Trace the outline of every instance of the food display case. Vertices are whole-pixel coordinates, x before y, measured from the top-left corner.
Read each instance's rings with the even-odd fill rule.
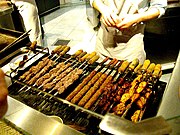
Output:
[[[9,81],[9,97],[8,95],[9,108],[7,113],[4,118],[5,122],[9,122],[12,127],[24,134],[42,135],[51,134],[78,134],[101,135],[123,133],[123,129],[126,129],[126,133],[128,132],[137,130],[142,131],[142,134],[150,134],[158,133],[169,134],[172,128],[165,118],[156,116],[162,116],[165,114],[162,108],[159,110],[166,101],[166,95],[171,91],[167,89],[171,85],[159,80],[163,73],[161,69],[161,65],[153,63],[149,60],[146,60],[144,64],[140,64],[136,58],[131,62],[108,58],[108,57],[101,62],[97,62],[98,57],[95,52],[88,53],[78,49],[74,54],[70,54],[67,52],[71,49],[69,46],[63,45],[57,47],[51,50],[37,46],[35,50],[32,50],[30,46],[25,46],[21,48],[20,54],[16,55],[6,64],[2,67],[6,74],[6,80]],[[156,127],[152,128],[154,132],[148,131],[146,126],[155,124],[158,123],[158,128]],[[179,57],[176,62],[179,63]],[[121,127],[123,128],[117,128],[117,125]],[[124,128],[122,126],[129,127],[130,128]],[[174,69],[178,71],[178,67]]]

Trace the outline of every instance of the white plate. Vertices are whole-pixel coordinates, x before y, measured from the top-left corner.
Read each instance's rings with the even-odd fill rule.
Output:
[[[10,68],[12,69],[16,69],[19,65],[19,64],[23,59],[24,55],[26,55],[26,53],[22,54],[21,54],[12,59],[9,63]],[[21,70],[22,70],[27,67],[27,65],[25,62],[24,66],[19,68]],[[34,55],[32,54],[28,54],[27,57],[28,55],[28,59],[29,59]]]

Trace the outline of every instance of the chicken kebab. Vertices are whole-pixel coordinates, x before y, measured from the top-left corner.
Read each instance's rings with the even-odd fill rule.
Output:
[[[138,75],[131,83],[130,87],[123,93],[119,101],[119,105],[118,103],[112,110],[113,113],[120,116],[128,118],[127,117],[130,115],[126,115],[129,113],[131,116],[132,115],[131,118],[132,121],[137,122],[138,120],[138,116],[139,116],[141,111],[139,109],[132,114],[133,112],[132,109],[133,111],[136,107],[134,105],[138,106],[138,108],[142,108],[145,107],[146,104],[148,99],[149,99],[152,92],[152,88],[153,87],[149,87],[150,85],[149,85],[148,85],[153,73],[157,75],[161,70],[161,69],[159,64],[155,65],[154,63],[151,63],[147,69],[147,71],[143,74]],[[155,85],[156,82],[154,81],[153,85]],[[143,112],[142,114],[141,112],[141,118],[142,116]],[[128,112],[131,112],[131,114],[130,113]],[[157,79],[156,80],[157,82]]]

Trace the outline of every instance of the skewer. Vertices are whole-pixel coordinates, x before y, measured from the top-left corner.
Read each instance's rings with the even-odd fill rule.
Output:
[[[35,75],[40,70],[42,71],[45,72],[45,71],[41,70],[50,61],[50,59],[48,60],[49,57],[51,57],[49,56],[49,57],[45,57],[45,58],[43,58],[43,60],[41,61],[37,65],[30,68],[27,72],[25,72],[22,76],[24,75],[26,77],[30,78],[31,74],[28,76],[27,75],[31,72],[31,70],[33,70],[33,68],[35,69],[35,72],[33,72]],[[59,52],[61,54],[60,57],[66,53],[67,51],[69,51],[70,47],[67,46],[67,47],[60,47],[58,48],[59,49]],[[21,92],[23,89],[26,88],[26,86],[22,87],[18,92]],[[42,63],[42,66],[41,66],[42,68],[39,68],[39,70],[37,70],[38,68],[37,67]],[[26,89],[27,92],[29,89],[31,89],[31,87],[28,87],[28,89]],[[55,63],[51,65],[52,66],[56,65],[57,63]],[[43,74],[41,72],[39,74]],[[24,77],[22,77],[22,80]],[[48,70],[48,68],[46,70]],[[56,59],[57,60],[57,59]],[[27,75],[26,74],[27,74]],[[20,77],[21,78],[21,77]],[[27,80],[28,80],[28,79]],[[33,81],[34,82],[34,81]]]
[[[45,103],[41,103],[41,107],[43,104]],[[55,93],[55,97],[57,94],[58,93]],[[39,94],[40,94],[40,93],[39,92]]]
[[[46,58],[42,58],[44,59],[37,64],[37,65],[32,67],[26,72],[21,76],[20,75],[20,80],[26,79],[24,80],[28,81],[29,80],[31,76],[36,74],[37,73],[48,63],[50,59],[48,57],[44,57]],[[67,46],[68,47],[63,48],[65,49],[60,51],[62,51],[62,53],[60,52],[62,54],[64,54],[71,48]],[[55,62],[52,66],[56,64]],[[61,48],[62,50],[62,47]],[[61,55],[60,56],[61,58]]]
[[[56,76],[64,71],[69,67],[74,64],[77,60],[76,59],[71,63],[68,64],[68,66],[64,64],[66,63],[70,60],[77,57],[78,56],[82,53],[82,50],[79,50],[68,59],[64,62],[63,61],[64,67],[65,68],[60,67],[62,68],[58,71],[57,72],[56,74],[58,74],[53,77],[53,74],[49,77],[51,78],[47,77],[49,78],[45,80],[47,81],[44,80],[41,86],[38,87],[40,88],[49,82],[53,79],[54,79],[55,76],[56,78]],[[73,65],[75,66],[78,64]]]
[[[71,67],[69,66],[69,69],[70,71],[66,71],[65,69],[64,72],[60,73],[64,75],[59,75],[59,76],[63,76],[59,78],[57,83],[57,80],[56,80],[57,84],[56,85],[58,85],[58,83],[60,83],[62,79],[67,75],[70,74],[71,71],[73,70],[74,67],[76,67],[78,65],[78,63],[75,64],[75,65],[73,65],[73,67]],[[82,53],[78,55],[78,54],[76,58],[78,57],[81,58],[83,56]],[[53,90],[54,90],[54,87]],[[84,53],[85,54],[85,53]],[[81,56],[80,55],[81,55]],[[70,64],[71,65],[71,64]],[[55,78],[56,79],[56,78]],[[52,82],[53,82],[53,81]]]
[[[81,53],[81,51],[77,51],[74,55],[71,56],[74,58]],[[26,91],[30,89],[30,87],[28,87],[28,89]],[[69,59],[65,61],[66,63]],[[22,87],[21,91],[23,89]],[[39,95],[41,93],[40,91]]]
[[[71,102],[74,103],[78,102],[79,99],[88,91],[92,84],[93,85],[97,80],[97,78],[98,80],[100,76],[107,71],[108,68],[106,68],[108,67],[104,68],[100,71],[102,72],[99,72],[95,75],[92,77],[91,76],[91,80],[87,81],[89,82],[82,81],[84,82],[79,85],[83,87],[79,87],[79,86],[77,87],[79,88],[74,90],[78,93],[72,98],[71,97]],[[111,62],[115,60],[113,60],[109,63],[113,63]],[[70,97],[66,98],[67,99]],[[109,70],[108,72],[110,72]],[[87,83],[87,86],[86,84]]]
[[[46,64],[48,65],[46,66],[37,74],[32,78],[31,79],[31,80],[27,82],[29,85],[30,85],[34,83],[36,84],[35,81],[36,83],[37,79],[44,75],[50,68],[55,66],[56,64],[57,66],[57,62],[55,65],[55,62],[50,60],[50,63]]]
[[[134,59],[130,64],[126,70],[122,78],[120,78],[120,80],[119,84],[122,84],[123,80],[122,82],[122,79],[125,81],[124,84],[130,81],[129,79],[134,77],[132,76],[134,75],[138,72],[136,71],[139,70],[142,65],[143,64],[139,64],[138,65],[139,61],[138,59]],[[117,102],[119,100],[120,96],[118,93],[118,95],[116,94],[115,93],[113,94],[118,96],[114,96],[113,99],[112,103],[109,108],[108,110],[107,108],[107,111],[108,113]],[[112,88],[113,91],[111,92],[117,92],[118,90],[117,86],[116,89]],[[111,87],[113,87],[112,85]],[[121,89],[120,87],[119,89]]]
[[[102,68],[103,66],[102,65],[106,62],[108,62],[106,61],[110,58],[108,57],[106,57],[92,72],[84,79],[83,80],[70,94],[66,97],[66,100],[70,101],[85,85],[94,77],[92,76],[96,76],[94,75],[99,72]]]
[[[131,107],[133,103],[137,100],[138,100],[138,99],[140,96],[139,92],[140,94],[145,88],[146,90],[147,82],[144,82],[148,79],[144,77],[143,79],[139,84],[137,89],[134,89],[134,92],[130,94],[129,100],[130,98],[131,100],[130,104],[128,104],[125,111],[122,116],[123,117],[125,117],[127,113]],[[149,77],[150,75],[153,71],[155,67],[155,64],[153,63],[151,63],[147,70],[147,76],[145,77]],[[121,103],[125,103],[128,99],[127,97],[126,100]],[[121,100],[122,102],[122,97]]]
[[[147,69],[150,63],[150,62],[149,60],[145,60],[143,66],[137,66],[135,69],[136,73],[140,74],[131,82],[132,83],[127,85],[127,86],[131,86],[131,87],[127,89],[126,86],[125,89],[127,91],[129,91],[129,93],[125,92],[127,93],[125,93],[121,96],[121,100],[125,99],[129,99],[130,95],[133,95],[134,92],[138,83],[142,77],[141,73],[147,72],[146,71]],[[115,106],[113,110],[115,114],[122,115],[122,113],[125,111],[123,111],[125,108],[125,104],[120,102],[121,103],[119,103]],[[119,84],[123,84],[122,83],[121,79],[119,83],[118,81]],[[122,86],[124,87],[123,85],[126,85],[126,83],[124,83]],[[139,69],[137,68],[142,67]]]
[[[116,83],[116,78],[117,80],[122,73],[123,75],[123,73],[129,64],[129,62],[127,61],[122,61],[124,62],[120,62],[118,65],[122,64],[121,65],[119,68],[121,70],[117,71],[119,70],[116,70],[118,73],[115,77],[114,81],[112,80],[114,77],[113,78],[114,74],[109,76],[111,78],[107,78],[107,79],[104,83],[103,88],[98,90],[96,94],[94,94],[93,98],[91,100],[89,105],[86,105],[86,108],[89,108],[91,104],[93,104],[94,101],[95,103],[95,99],[99,98],[96,102],[93,108],[91,109],[94,111],[96,111],[97,110],[99,106],[99,102],[100,102],[107,91],[105,89],[110,86],[110,88],[112,83],[116,84],[115,81]],[[106,82],[107,80],[107,85],[106,86]],[[107,102],[106,105],[108,104]],[[113,86],[115,86],[114,84]]]
[[[89,109],[96,101],[97,99],[98,101],[99,96],[103,93],[104,89],[106,86],[107,85],[111,82],[113,78],[116,73],[115,69],[105,80],[101,86],[100,87],[89,100],[84,106],[84,108]],[[95,104],[95,108],[92,109],[95,111],[96,106]]]
[[[94,93],[95,95],[96,90],[101,89],[103,89],[109,80],[106,80],[107,77],[108,79],[112,77],[108,77],[111,72],[111,71],[114,72],[110,75],[114,76],[116,72],[114,69],[113,71],[111,70],[109,69],[103,74],[102,75],[97,81],[94,85],[94,86],[90,88],[90,89],[85,95],[79,102],[78,105],[80,106],[84,106],[86,109],[90,107],[88,106],[92,103],[89,103],[91,102],[87,103],[90,98],[91,98]],[[110,66],[114,67],[118,62],[117,58],[116,60],[115,58],[114,63],[113,62]],[[104,82],[105,84],[102,83]],[[92,100],[90,101],[92,102]]]
[[[79,76],[83,73],[84,67],[82,70],[81,67],[84,63],[82,64],[77,68],[76,68],[72,71],[64,78],[62,79],[60,83],[62,85],[57,87],[59,88],[57,89],[59,94],[63,93],[67,87],[69,87],[73,82],[79,78]],[[91,53],[88,57],[87,59],[91,59],[90,60],[94,58],[92,57],[96,54]]]
[[[82,55],[82,53],[81,52],[83,51],[78,51],[71,57],[75,58],[76,57],[77,59],[77,55],[80,59],[81,58],[85,53]],[[50,93],[54,90],[56,89],[54,87],[52,90],[47,93]],[[53,95],[55,96],[60,93],[57,92]],[[79,63],[77,63],[74,65],[73,66],[71,69],[73,69],[73,67],[74,67]],[[45,102],[43,102],[42,104],[41,102],[41,106],[43,106]],[[61,80],[66,78],[63,78],[58,82],[63,81]],[[68,71],[67,73],[70,73],[68,74],[72,73]],[[57,85],[59,83],[55,84]],[[78,55],[80,55],[81,53],[81,56]],[[65,71],[66,71],[66,70],[65,69]],[[67,74],[67,76],[68,76],[68,75]],[[56,86],[55,86],[55,87],[56,87]]]
[[[41,104],[40,106],[46,106],[47,103],[45,104],[45,102],[42,103]],[[60,93],[59,92],[57,92],[53,95],[55,96]],[[51,91],[55,90],[55,88],[56,86],[49,92],[48,93],[51,93]],[[52,97],[49,98],[49,101]],[[59,80],[62,81],[62,80]],[[58,83],[56,85],[57,85]],[[45,104],[45,105],[44,104]],[[41,107],[40,108],[41,108]],[[42,108],[43,108],[43,107]]]
[[[151,95],[152,93],[153,95],[153,93],[152,89],[157,82],[161,75],[161,65],[159,64],[157,64],[154,69],[154,71],[153,71],[151,80],[150,80],[146,83],[148,83],[148,85],[145,91],[146,91],[144,95],[144,100],[142,104],[141,101],[142,103],[141,96],[140,98],[137,102],[136,104],[137,104],[141,103],[141,106],[137,105],[140,107],[140,115],[137,115],[140,117],[136,117],[134,118],[133,116],[131,117],[132,121],[136,122],[141,120],[146,109],[146,105]],[[132,114],[135,115],[137,114]]]

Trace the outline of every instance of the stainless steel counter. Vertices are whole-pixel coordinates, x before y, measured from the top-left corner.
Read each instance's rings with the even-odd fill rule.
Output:
[[[8,120],[23,130],[24,130],[30,134],[35,135],[75,135],[81,135],[83,134],[63,124],[56,120],[41,113],[33,109],[10,97],[8,97],[8,110],[4,118]]]
[[[175,64],[175,67],[170,78],[170,80],[167,85],[163,98],[163,100],[158,111],[157,117],[158,116],[162,116],[166,119],[173,129],[172,132],[173,135],[177,135],[180,134],[180,51],[177,60]]]

